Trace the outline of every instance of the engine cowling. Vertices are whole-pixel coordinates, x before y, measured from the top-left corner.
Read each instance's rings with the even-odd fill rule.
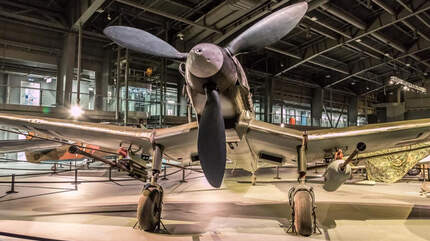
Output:
[[[343,170],[342,170],[341,166],[344,162],[344,160],[337,160],[335,161],[334,161],[328,166],[326,171],[324,175],[324,183],[323,187],[325,191],[331,192],[335,191],[350,177],[351,173],[351,167],[347,164]]]

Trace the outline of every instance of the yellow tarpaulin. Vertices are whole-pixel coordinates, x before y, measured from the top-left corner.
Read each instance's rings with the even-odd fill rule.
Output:
[[[372,181],[391,183],[398,181],[412,168],[421,160],[430,155],[430,142],[425,142],[427,143],[416,144],[404,147],[392,148],[370,153],[360,154],[359,159],[365,163],[368,179]]]

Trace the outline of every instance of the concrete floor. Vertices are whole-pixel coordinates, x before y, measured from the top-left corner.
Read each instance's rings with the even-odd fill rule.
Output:
[[[212,189],[200,173],[187,173],[187,183],[179,183],[180,173],[170,176],[168,181],[161,181],[166,193],[163,214],[163,221],[168,233],[159,234],[149,233],[131,228],[136,223],[135,214],[136,204],[142,184],[136,181],[95,183],[84,183],[79,185],[76,192],[72,184],[20,184],[15,187],[18,193],[1,196],[11,188],[8,184],[0,185],[0,240],[46,240],[214,240],[333,240],[430,240],[430,203],[428,198],[420,196],[420,182],[388,184],[364,185],[345,185],[334,193],[326,193],[319,184],[310,184],[315,188],[318,210],[318,222],[323,233],[313,235],[309,239],[285,232],[289,225],[290,211],[287,194],[289,189],[294,183],[294,170],[290,169],[281,171],[281,180],[273,182],[274,170],[268,169],[258,172],[258,181],[265,181],[254,186],[239,181],[249,181],[248,173],[227,174],[222,189]],[[73,176],[43,176],[24,179],[28,181],[73,181]],[[106,178],[100,177],[80,177],[79,180],[101,180]]]

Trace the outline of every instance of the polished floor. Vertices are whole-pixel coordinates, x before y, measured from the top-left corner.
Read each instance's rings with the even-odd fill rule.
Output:
[[[169,180],[161,181],[166,193],[163,214],[163,222],[166,228],[163,233],[155,234],[134,229],[136,204],[142,184],[136,181],[120,181],[123,177],[115,177],[118,182],[102,182],[80,183],[76,192],[73,184],[67,183],[50,184],[40,183],[24,183],[15,185],[17,193],[5,195],[10,188],[9,184],[0,184],[0,240],[174,240],[265,240],[430,240],[430,199],[419,194],[421,182],[416,181],[387,184],[356,183],[342,186],[336,193],[326,193],[318,183],[311,183],[316,192],[318,221],[322,233],[305,238],[287,232],[291,210],[288,205],[288,190],[294,183],[294,169],[282,169],[280,180],[273,179],[274,170],[267,169],[259,171],[257,185],[251,187],[248,174],[237,172],[232,176],[229,172],[221,189],[212,189],[200,173],[186,171],[186,183],[180,183],[181,173],[169,176]],[[73,177],[56,175],[17,179],[21,181],[73,181]],[[79,177],[80,181],[106,180],[106,177]]]

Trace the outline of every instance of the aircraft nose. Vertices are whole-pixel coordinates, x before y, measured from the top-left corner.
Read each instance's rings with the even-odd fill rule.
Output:
[[[187,59],[187,67],[193,75],[199,78],[208,78],[214,75],[221,69],[223,62],[223,56],[221,48],[215,45],[211,44],[207,44],[203,43],[205,44],[200,44],[196,46],[191,50]]]

